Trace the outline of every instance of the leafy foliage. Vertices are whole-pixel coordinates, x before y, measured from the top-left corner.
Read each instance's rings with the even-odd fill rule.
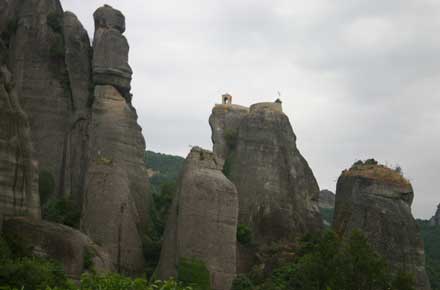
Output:
[[[323,219],[325,221],[330,225],[332,224],[334,215],[334,209],[330,208],[320,208],[320,212]]]
[[[75,228],[79,228],[80,216],[81,214],[79,209],[78,209],[73,201],[68,199],[50,199],[43,208],[43,218],[49,221],[66,225]]]
[[[270,290],[362,290],[366,289],[383,290],[403,290],[409,289],[414,290],[414,281],[412,276],[402,272],[397,275],[392,275],[384,259],[374,252],[363,235],[359,231],[354,232],[348,240],[341,240],[334,232],[329,231],[319,236],[309,236],[302,240],[295,253],[283,253],[296,258],[287,262],[283,262],[276,265],[271,265],[270,271],[263,268],[262,272],[269,272],[263,279],[255,279],[261,275],[253,273],[261,267],[257,267],[248,275],[256,287],[250,288],[252,284],[245,284],[242,276],[234,284],[238,287],[244,284],[243,288],[234,288],[233,290],[249,289]]]
[[[181,284],[175,280],[161,281],[155,281],[151,283],[144,279],[133,279],[116,274],[99,275],[89,274],[84,274],[81,280],[81,290],[97,290],[95,289],[104,290],[171,290],[193,290],[189,287],[185,287]]]
[[[196,290],[210,290],[210,276],[209,272],[204,263],[204,262],[197,259],[191,258],[180,258],[178,265],[178,280],[187,285],[192,287]]]
[[[440,290],[440,249],[438,245],[440,245],[440,226],[430,226],[429,221],[417,220],[418,224],[420,228],[422,237],[424,241],[426,260],[427,273],[429,277],[431,284],[432,290]]]
[[[151,170],[153,174],[150,178],[150,182],[154,193],[160,193],[163,184],[171,183],[175,183],[183,167],[184,158],[177,156],[164,154],[160,153],[156,153],[151,151],[145,151],[145,160],[147,167]]]
[[[252,232],[249,226],[248,225],[240,224],[237,227],[237,241],[243,245],[251,245],[252,241]]]

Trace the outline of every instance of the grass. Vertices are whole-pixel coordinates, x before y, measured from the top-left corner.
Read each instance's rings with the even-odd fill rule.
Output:
[[[384,182],[390,184],[402,186],[411,186],[410,182],[399,172],[384,165],[378,164],[373,164],[357,163],[348,170],[344,170],[342,173],[343,176],[356,176],[363,177]]]

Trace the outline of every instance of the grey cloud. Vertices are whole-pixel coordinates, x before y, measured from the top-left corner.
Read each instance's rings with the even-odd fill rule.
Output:
[[[437,111],[440,107],[440,40],[437,36],[440,31],[440,2],[433,0],[361,0],[357,1],[343,0],[328,1],[272,0],[250,1],[216,0],[210,1],[194,0],[182,1],[178,0],[148,1],[92,0],[88,1],[64,0],[63,7],[76,13],[89,31],[93,32],[92,12],[106,2],[123,11],[127,18],[127,37],[131,46],[130,61],[135,73],[133,83],[134,103],[137,108],[149,149],[186,156],[189,144],[210,147],[210,131],[207,120],[212,106],[223,92],[231,92],[236,102],[244,105],[276,98],[276,91],[282,92],[286,112],[291,120],[298,138],[298,146],[308,160],[322,188],[334,189],[336,180],[341,171],[357,159],[373,157],[392,165],[400,164],[411,179],[416,191],[416,197],[413,207],[416,216],[430,217],[440,199],[435,189],[440,172],[440,158],[437,152],[440,142],[440,118]]]

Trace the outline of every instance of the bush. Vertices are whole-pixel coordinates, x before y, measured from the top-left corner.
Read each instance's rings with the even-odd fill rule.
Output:
[[[180,258],[178,265],[178,280],[182,282],[185,285],[192,287],[197,290],[210,290],[210,274],[204,262],[197,259],[191,258]]]
[[[240,224],[237,227],[237,232],[236,236],[237,240],[240,244],[248,246],[252,244],[252,232],[249,226],[248,225]]]
[[[80,220],[81,213],[79,209],[78,209],[73,201],[69,199],[52,199],[43,207],[43,217],[44,219],[52,222],[57,223],[63,224],[74,228],[78,228]]]
[[[377,254],[368,243],[366,238],[359,231],[354,231],[348,239],[344,240],[340,238],[331,230],[319,236],[306,236],[290,255],[295,259],[280,264],[266,263],[269,269],[265,268],[266,278],[261,281],[251,281],[257,286],[253,289],[266,290],[326,290],[330,289],[339,290],[367,289],[382,290],[414,290],[414,278],[406,273],[392,274],[384,259]]]
[[[20,258],[22,259],[11,260],[11,259],[3,261],[0,265],[0,285],[10,288],[14,288],[26,290],[36,290],[45,289],[48,287],[55,287],[65,289],[73,289],[72,284],[68,281],[67,277],[62,268],[59,264],[46,260],[34,258]]]
[[[240,274],[234,279],[231,290],[250,290],[254,289],[254,286],[252,282],[246,275]]]
[[[45,204],[51,196],[53,196],[55,188],[55,183],[54,179],[52,175],[49,171],[43,170],[39,172],[39,191],[40,199],[42,204]]]

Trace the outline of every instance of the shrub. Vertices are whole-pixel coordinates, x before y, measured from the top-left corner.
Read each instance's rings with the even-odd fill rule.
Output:
[[[51,199],[46,204],[43,209],[43,218],[49,221],[66,225],[75,228],[79,227],[80,218],[81,214],[79,209],[78,209],[73,201],[69,199]]]
[[[56,287],[64,289],[72,289],[72,286],[68,280],[67,277],[62,268],[59,264],[46,260],[34,258],[23,258],[15,260],[6,260],[0,263],[0,285],[6,286],[6,287],[26,290],[41,289],[46,289],[46,287]]]
[[[248,246],[249,245],[251,245],[252,241],[252,232],[249,226],[244,224],[239,224],[237,227],[237,232],[236,236],[237,240],[240,244]]]
[[[233,161],[235,157],[235,152],[229,152],[228,156],[225,161],[223,168],[223,174],[228,178],[230,178],[231,174]]]
[[[254,289],[254,286],[252,282],[246,275],[242,274],[240,274],[234,279],[231,290],[250,290]]]
[[[83,262],[83,266],[85,270],[93,270],[93,259],[95,255],[95,254],[93,250],[86,247],[84,253]]]
[[[144,279],[133,279],[116,274],[99,275],[91,274],[83,274],[81,281],[81,290],[97,290],[95,289],[104,290],[193,290],[189,287],[185,287],[181,284],[175,280],[161,281],[155,281],[151,283]]]
[[[180,258],[178,265],[178,280],[182,282],[185,285],[192,287],[197,290],[210,290],[210,274],[204,262],[197,259],[191,258]]]
[[[39,191],[40,199],[42,204],[45,204],[48,200],[53,194],[55,189],[55,183],[54,179],[52,175],[49,171],[43,170],[39,172]]]

